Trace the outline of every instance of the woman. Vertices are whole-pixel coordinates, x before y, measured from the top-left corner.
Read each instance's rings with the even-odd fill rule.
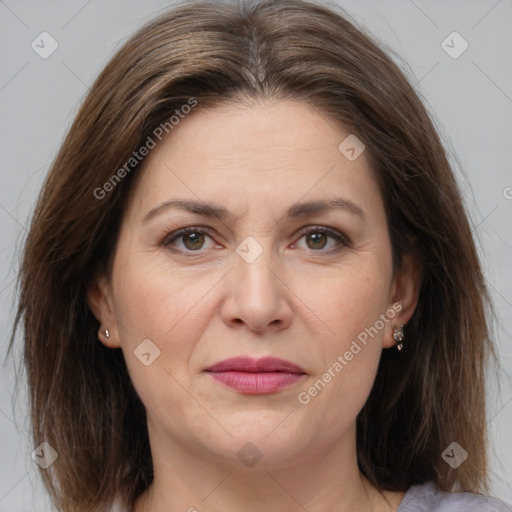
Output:
[[[34,438],[46,485],[58,511],[161,510],[325,511],[510,511],[509,505],[484,495],[488,492],[484,371],[494,350],[488,333],[488,297],[466,214],[447,158],[428,113],[400,70],[373,41],[336,11],[303,0],[265,1],[250,4],[194,3],[175,8],[141,29],[120,49],[93,85],[52,167],[37,205],[24,252],[17,323],[23,323]]]

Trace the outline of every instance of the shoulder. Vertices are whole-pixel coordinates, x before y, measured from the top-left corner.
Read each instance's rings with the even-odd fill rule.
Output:
[[[112,507],[109,512],[125,512],[125,510],[122,504],[122,501],[120,496],[117,496],[114,501],[112,505]]]
[[[412,486],[406,493],[403,500],[396,512],[512,512],[512,507],[504,502],[500,500],[478,494],[474,494],[466,492],[446,492],[439,490],[433,482]]]

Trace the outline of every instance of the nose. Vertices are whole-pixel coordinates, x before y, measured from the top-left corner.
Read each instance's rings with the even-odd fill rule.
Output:
[[[224,285],[226,289],[226,295],[221,310],[222,319],[230,328],[245,329],[260,332],[276,332],[288,328],[292,322],[293,312],[290,300],[292,293],[286,284],[286,280],[272,267],[276,268],[275,262],[272,262],[271,250],[266,249],[254,262],[248,263],[236,255],[235,267],[226,277]]]

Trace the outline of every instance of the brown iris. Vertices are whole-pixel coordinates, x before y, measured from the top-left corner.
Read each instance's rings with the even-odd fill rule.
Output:
[[[185,247],[190,250],[197,250],[201,248],[204,243],[204,234],[200,233],[192,232],[187,234],[183,236],[183,240]]]
[[[306,237],[307,243],[308,243],[308,247],[312,249],[320,249],[324,248],[327,242],[327,235],[324,233],[319,232],[315,232],[313,233],[309,233]],[[314,246],[310,246],[308,242],[313,242]]]

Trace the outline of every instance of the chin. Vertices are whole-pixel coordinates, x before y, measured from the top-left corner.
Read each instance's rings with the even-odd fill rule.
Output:
[[[248,466],[252,463],[260,469],[267,468],[290,463],[303,452],[303,447],[308,444],[307,430],[295,421],[289,421],[287,417],[289,411],[285,413],[281,412],[255,412],[247,414],[240,413],[230,421],[219,421],[233,437],[222,436],[222,447],[218,447],[223,457],[227,452],[238,464],[248,458]],[[293,414],[288,418],[292,419]]]

